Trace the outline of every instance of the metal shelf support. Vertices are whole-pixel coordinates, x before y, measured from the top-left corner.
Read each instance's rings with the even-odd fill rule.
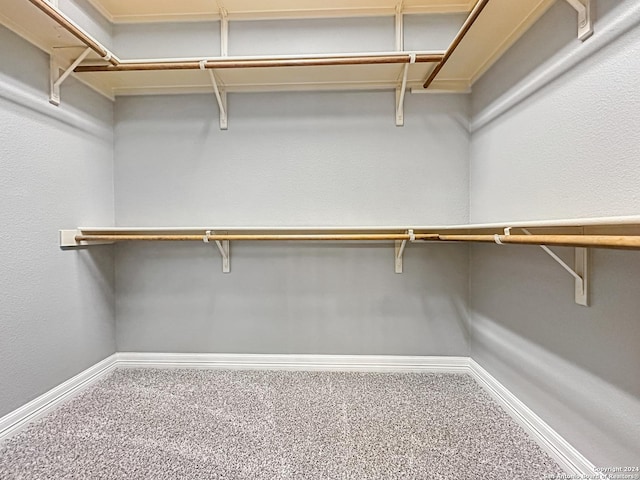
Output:
[[[566,0],[578,13],[578,38],[582,41],[584,41],[593,35],[593,20],[592,15],[591,0]]]
[[[219,87],[217,78],[213,69],[207,69],[214,91],[215,96],[218,104],[220,117],[220,130],[228,130],[227,104],[227,93]],[[206,67],[206,60],[201,60],[200,63],[200,69],[205,71]]]
[[[50,56],[50,97],[49,102],[55,106],[59,106],[61,100],[60,93],[60,87],[62,84],[74,70],[91,52],[91,48],[86,48],[82,53],[69,67],[64,70],[62,74],[58,75],[62,68],[54,54]]]
[[[395,13],[395,41],[396,51],[404,51],[404,35],[403,6],[401,0],[396,6]]]
[[[402,0],[400,0],[396,6],[395,11],[395,47],[396,51],[404,51],[404,29],[403,6]],[[400,87],[396,88],[396,126],[403,126],[404,124],[403,112],[404,100],[409,64],[405,64],[403,71],[403,79]],[[415,55],[411,57],[411,63],[415,63]]]
[[[401,86],[396,89],[396,126],[404,126],[404,98],[405,96],[408,72],[410,65],[415,63],[416,57],[415,53],[410,53],[410,62],[404,65],[403,79],[402,80]]]
[[[224,240],[220,241],[215,239],[215,243],[222,257],[222,269],[223,273],[230,273],[230,244],[229,240]],[[213,232],[208,229],[203,237],[203,241],[206,243],[209,243],[209,237]]]
[[[403,272],[403,256],[405,248],[406,248],[407,240],[395,240],[395,273],[399,274]],[[413,242],[415,239],[414,231],[410,229],[406,232],[410,237],[409,241]]]
[[[572,268],[565,262],[554,252],[547,245],[540,245],[540,247],[571,275],[575,280],[575,302],[580,305],[588,307],[588,248],[575,247],[575,251],[574,268]],[[510,227],[505,229],[505,235],[510,235]],[[523,227],[522,231],[528,235],[532,233]]]
[[[220,54],[222,58],[228,56],[228,42],[229,24],[228,13],[225,8],[220,8],[220,31],[221,35],[220,48]]]

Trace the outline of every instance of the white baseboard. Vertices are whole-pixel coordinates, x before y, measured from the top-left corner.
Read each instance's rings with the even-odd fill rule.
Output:
[[[599,478],[595,471],[595,466],[581,454],[545,422],[523,403],[504,386],[476,362],[469,358],[469,373],[480,385],[487,392],[497,401],[518,424],[522,426],[535,441],[542,448],[568,473],[578,475],[582,478]]]
[[[255,354],[203,354],[122,352],[111,356],[0,419],[0,440],[18,431],[28,423],[40,417],[71,397],[94,383],[116,368],[191,368],[214,369],[272,369],[308,371],[413,372],[427,372],[468,374],[503,407],[558,464],[569,473],[597,478],[592,464],[538,416],[470,357],[426,356],[359,355]]]
[[[118,367],[193,368],[271,369],[330,371],[409,372],[468,373],[469,357],[439,356],[410,356],[374,355],[272,354],[187,354],[165,353],[144,353],[124,352],[118,354]]]
[[[38,397],[21,407],[0,418],[0,440],[4,439],[17,432],[29,423],[43,416],[64,402],[88,387],[116,368],[117,354],[113,354],[61,384]]]

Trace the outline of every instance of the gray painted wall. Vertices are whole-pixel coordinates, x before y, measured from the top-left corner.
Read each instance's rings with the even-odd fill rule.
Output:
[[[229,54],[235,55],[311,54],[316,53],[382,51],[394,50],[395,41],[394,32],[394,21],[392,17],[372,17],[370,18],[353,18],[320,20],[314,19],[303,19],[282,21],[277,20],[230,22],[229,35]]]
[[[470,195],[472,221],[479,221],[581,217],[607,215],[637,214],[640,203],[640,169],[636,168],[640,142],[637,126],[640,121],[640,90],[637,85],[640,74],[640,62],[634,57],[640,43],[640,31],[636,29],[604,49],[495,121],[490,126],[474,133],[472,146]],[[547,40],[575,28],[575,12],[564,2],[558,2],[523,40],[531,49],[540,48],[552,56],[556,45],[547,50]],[[510,93],[511,82],[501,73],[506,70],[528,70],[518,65],[529,57],[523,53],[518,55],[510,55],[476,85],[473,96],[476,114],[479,114],[477,99],[484,104],[486,97],[485,91]],[[573,42],[573,47],[562,50],[558,55],[567,56],[582,45]]]
[[[470,272],[471,356],[599,467],[640,464],[640,290],[638,286],[640,255],[636,252],[594,250],[592,258],[592,305],[588,308],[577,306],[573,299],[573,279],[538,248],[475,246],[470,250]],[[636,54],[640,46],[640,31],[636,28],[474,134],[471,141],[470,178],[471,222],[638,214],[640,205],[640,172],[638,168],[640,109],[640,62]],[[564,2],[560,2],[476,85],[473,95],[474,112],[479,115],[502,95],[509,95],[540,68],[526,52],[537,51],[557,59],[582,47],[572,36],[576,27],[575,12]],[[614,9],[611,2],[598,2],[599,18],[595,34],[633,4],[623,1]],[[561,250],[568,260],[571,252]]]
[[[593,250],[591,257],[591,305],[587,308],[576,305],[573,298],[573,279],[538,247],[500,247],[488,245],[471,247],[470,278],[471,356],[591,461],[600,466],[638,465],[640,458],[640,384],[639,380],[640,302],[638,279],[640,269],[640,255],[636,252]],[[569,249],[557,249],[569,263],[572,255]]]
[[[250,21],[231,21],[229,25],[229,55],[258,55],[388,51],[395,50],[395,26],[393,17],[369,17],[367,18],[274,20]],[[113,27],[114,51],[123,58],[199,57],[220,56],[220,22],[165,23],[133,24],[118,24]],[[445,50],[464,21],[464,16],[457,15],[406,15],[404,28],[405,50]]]
[[[59,9],[79,26],[87,32],[106,47],[110,49],[114,47],[113,40],[113,25],[86,0],[59,0]]]
[[[230,130],[220,132],[213,95],[119,98],[116,104],[116,220],[118,225],[253,225],[260,226],[307,225],[383,225],[466,222],[468,209],[467,188],[468,133],[459,118],[466,118],[466,96],[408,96],[404,128],[394,126],[393,93],[343,93],[257,94],[230,95]],[[467,288],[467,248],[459,246],[409,246],[404,275],[393,274],[393,249],[369,246],[271,245],[232,245],[232,274],[221,274],[219,254],[209,245],[143,247],[119,244],[116,255],[117,289],[117,342],[119,350],[331,353],[466,354],[465,303]]]
[[[428,95],[407,95],[404,127],[395,127],[394,94],[365,92],[321,93],[297,93],[233,94],[229,96],[229,131],[220,131],[216,102],[213,95],[123,97],[116,101],[116,220],[118,224],[146,226],[195,224],[268,226],[289,225],[391,225],[465,222],[468,215],[467,180],[468,133],[464,125],[467,109],[467,96]]]
[[[219,256],[213,246],[197,245],[119,246],[117,252],[117,338],[119,351],[355,354],[467,355],[465,304],[468,260],[465,249],[458,246],[409,247],[405,256],[405,274],[394,274],[392,247],[280,244],[239,244],[232,244],[232,273],[222,275]]]
[[[114,24],[113,29],[114,52],[122,58],[147,58],[214,57],[220,55],[220,22],[162,22],[160,23],[130,24]]]
[[[62,252],[58,246],[57,230],[85,223],[113,223],[113,107],[111,103],[70,78],[62,88],[63,105],[58,109],[48,104],[49,65],[47,56],[4,28],[0,26],[0,50],[4,59],[0,79],[0,225],[0,263],[2,267],[0,284],[0,417],[115,352],[114,288],[113,253],[110,248],[94,248],[75,252]]]

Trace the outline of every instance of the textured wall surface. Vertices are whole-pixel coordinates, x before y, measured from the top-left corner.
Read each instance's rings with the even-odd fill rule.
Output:
[[[219,255],[212,245],[189,245],[119,246],[117,252],[117,335],[119,351],[267,353],[454,355],[467,355],[465,311],[467,275],[467,254],[463,246],[407,247],[403,275],[393,273],[393,248],[362,245],[245,244],[232,242],[231,274],[222,274]]]
[[[365,18],[268,20],[258,21],[231,21],[229,25],[229,55],[307,54],[349,52],[395,51],[394,17],[369,17]],[[220,56],[220,23],[205,22],[130,24],[118,24],[113,27],[114,51],[123,58],[189,57]],[[445,50],[465,19],[463,15],[406,15],[405,19],[404,36],[406,50]]]
[[[445,96],[407,95],[404,128],[394,125],[394,94],[352,92],[348,93],[234,94],[229,97],[230,127],[226,132],[219,129],[216,103],[213,95],[119,98],[116,105],[116,220],[119,225],[266,225],[391,225],[464,222],[468,218],[467,179],[468,132],[464,128],[467,104],[467,96]]]
[[[114,52],[123,58],[147,58],[214,57],[220,55],[220,22],[210,21],[212,22],[167,22],[136,24],[114,24],[113,29]]]
[[[473,357],[593,462],[600,466],[637,465],[640,460],[640,355],[639,252],[595,250],[592,257],[591,307],[576,306],[573,297],[574,280],[539,248],[474,246],[470,254],[470,304]],[[470,165],[471,222],[640,214],[640,170],[637,163],[640,150],[640,92],[638,88],[640,33],[637,27],[472,135]],[[567,32],[575,33],[575,12],[564,2],[559,2],[477,86],[473,94],[474,112],[479,115],[503,94],[510,95],[537,70],[536,55],[549,55],[552,61],[567,57],[584,47],[574,39],[567,39]],[[620,2],[615,9],[610,1],[598,3],[599,19],[593,41],[597,41],[598,32],[633,6],[633,2]],[[562,252],[570,262],[571,252]]]
[[[70,18],[78,25],[106,47],[110,49],[113,48],[113,25],[86,0],[58,0],[59,9]]]
[[[113,107],[109,101],[95,94],[70,78],[62,89],[63,105],[58,109],[48,104],[48,57],[0,26],[0,50],[5,60],[0,75],[0,226],[0,263],[2,267],[0,284],[0,417],[115,352],[113,249],[101,247],[65,253],[59,249],[57,230],[85,223],[113,223]]]
[[[640,170],[637,165],[640,148],[640,131],[636,127],[640,122],[640,91],[637,87],[640,76],[640,64],[636,54],[640,44],[640,32],[637,28],[613,44],[605,48],[539,92],[474,134],[472,143],[470,196],[472,221],[476,222],[637,214],[640,203]],[[535,45],[547,52],[547,39],[575,29],[575,13],[565,2],[559,2],[524,40],[533,49]],[[506,77],[491,71],[476,87],[473,94],[484,100],[483,87],[492,91],[507,91],[510,85],[503,83]],[[523,53],[503,59],[516,65],[511,69],[502,62],[502,70],[527,70],[519,65],[527,62],[528,56]],[[575,43],[573,48],[564,49],[560,54],[569,55],[573,49],[581,49],[581,44]]]
[[[116,104],[116,217],[118,225],[311,225],[393,225],[466,221],[468,133],[459,122],[467,116],[465,96],[408,96],[405,128],[394,127],[392,93],[243,94],[230,96],[230,130],[219,131],[213,96],[122,98]],[[466,354],[464,322],[464,306],[466,295],[466,247],[457,246],[409,246],[404,275],[394,275],[392,247],[275,245],[262,244],[232,245],[232,274],[221,275],[219,254],[208,245],[141,247],[121,244],[116,251],[118,350],[350,353]]]
[[[395,49],[394,22],[392,17],[374,17],[370,18],[353,18],[324,20],[306,19],[282,21],[273,20],[230,23],[229,32],[229,53],[237,55],[291,54],[345,52],[386,51]]]
[[[471,356],[597,466],[637,465],[640,458],[640,384],[637,374],[640,368],[640,299],[638,283],[640,256],[637,252],[594,250],[591,256],[591,300],[588,308],[574,304],[574,280],[538,247],[499,246],[472,246],[470,269]],[[570,264],[572,255],[571,249],[557,249]]]

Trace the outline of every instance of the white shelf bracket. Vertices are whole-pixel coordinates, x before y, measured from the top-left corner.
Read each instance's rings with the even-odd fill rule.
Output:
[[[578,38],[582,41],[584,41],[590,37],[593,33],[593,24],[591,0],[566,0],[578,13]]]
[[[395,273],[399,274],[403,272],[403,257],[404,251],[408,240],[395,240]],[[414,242],[415,238],[413,230],[408,230],[407,234],[410,236],[409,241]]]
[[[546,245],[540,245],[540,247],[570,274],[575,280],[575,302],[580,305],[584,306],[588,306],[588,264],[589,252],[588,248],[576,247],[575,252],[574,268],[572,268],[565,262]],[[524,233],[531,235],[529,231],[523,228]],[[505,235],[509,235],[509,229],[505,229]]]
[[[406,88],[409,66],[415,63],[416,57],[415,53],[410,53],[410,62],[405,64],[401,86],[396,89],[396,126],[404,126],[404,100]]]
[[[215,239],[215,243],[221,255],[222,259],[222,269],[223,273],[230,273],[230,244],[229,240],[224,240],[220,241]],[[209,236],[212,235],[212,231],[208,230],[203,237],[203,241],[206,243],[209,243]]]
[[[209,74],[210,78],[214,91],[216,99],[218,104],[220,116],[220,129],[224,130],[228,129],[227,104],[227,93],[219,87],[217,78],[213,69],[207,69]],[[200,66],[201,70],[206,70],[206,60],[200,61]]]
[[[395,43],[396,51],[404,51],[404,33],[403,10],[402,0],[396,5],[395,14]]]
[[[58,60],[55,55],[50,55],[50,98],[49,102],[55,106],[59,106],[61,98],[60,95],[60,87],[61,85],[81,62],[86,58],[91,51],[91,48],[86,48],[78,58],[66,69],[59,76],[59,72],[62,68],[60,65]]]
[[[226,9],[220,7],[220,32],[221,36],[220,45],[220,52],[222,58],[228,56],[228,40],[229,26],[228,13]]]

